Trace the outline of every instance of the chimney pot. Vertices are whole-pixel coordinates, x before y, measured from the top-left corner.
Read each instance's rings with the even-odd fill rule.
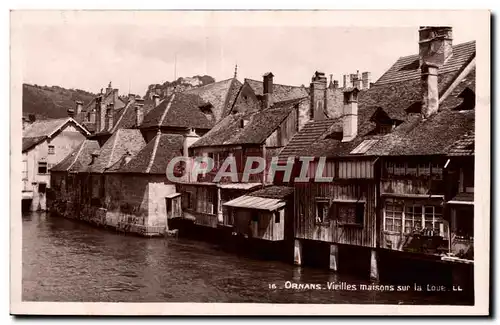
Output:
[[[369,72],[363,72],[362,75],[362,89],[366,89],[365,90],[370,88],[371,80],[371,73]]]
[[[83,102],[81,101],[76,101],[76,106],[75,115],[78,117],[81,113],[83,109]]]
[[[419,58],[421,74],[422,107],[421,112],[423,117],[427,118],[439,110],[439,101],[438,78],[439,70],[451,56],[453,51],[452,44],[452,28],[441,26],[424,26],[419,28]]]
[[[344,101],[343,124],[343,137],[342,142],[348,142],[353,140],[357,136],[358,128],[358,90],[355,88],[344,92]]]
[[[158,94],[154,94],[153,97],[154,102],[154,106],[157,107],[160,103],[160,96]]]
[[[273,104],[273,80],[274,74],[273,76],[272,72],[269,72],[263,75],[263,100],[264,109],[270,108]]]
[[[314,120],[320,120],[324,119],[326,114],[325,109],[327,106],[327,99],[326,95],[327,85],[327,79],[324,73],[316,70],[311,80],[310,89],[310,98],[311,96],[310,105],[310,118]]]

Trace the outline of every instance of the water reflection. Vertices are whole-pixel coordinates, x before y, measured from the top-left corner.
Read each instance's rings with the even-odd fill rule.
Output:
[[[324,269],[302,268],[281,262],[261,261],[226,252],[213,244],[199,241],[169,238],[165,239],[148,239],[115,233],[70,220],[53,217],[44,213],[23,214],[23,299],[30,301],[112,301],[135,302],[241,302],[308,303],[388,303],[449,304],[464,303],[451,295],[440,293],[436,294],[408,292],[401,293],[389,292],[367,292],[326,289],[328,282],[357,284],[370,282],[348,275],[340,275]],[[323,289],[286,289],[285,282],[301,284],[322,284]]]

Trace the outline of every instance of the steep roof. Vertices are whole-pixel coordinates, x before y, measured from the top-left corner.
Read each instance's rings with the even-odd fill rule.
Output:
[[[212,106],[212,111],[216,121],[218,121],[229,113],[242,85],[235,77],[230,79],[224,80],[188,90],[185,93],[197,95],[201,97],[206,102],[210,103]]]
[[[475,134],[474,130],[468,132],[459,139],[448,148],[447,147],[447,152],[449,156],[470,156],[474,155],[475,151]]]
[[[71,153],[67,156],[58,164],[51,168],[51,172],[54,171],[58,171],[77,172],[86,170],[92,159],[91,154],[95,151],[99,149],[99,145],[97,141],[93,140],[85,140]]]
[[[374,85],[379,85],[396,82],[407,81],[415,79],[420,79],[420,73],[418,60],[420,55],[416,54],[414,55],[405,56],[399,58],[390,69],[385,72],[377,81]],[[453,55],[445,62],[444,66],[440,68],[440,74],[444,74],[450,72],[459,70],[463,65],[470,61],[475,54],[476,48],[475,41],[458,44],[453,46]]]
[[[262,144],[272,132],[277,129],[293,110],[295,102],[290,102],[285,105],[256,112],[242,113],[231,114],[218,123],[208,132],[190,147],[220,146],[242,144]]]
[[[119,160],[128,152],[132,157],[136,154],[145,146],[145,142],[140,131],[137,129],[118,129],[106,142],[97,153],[98,155],[93,164],[88,167],[88,172],[97,173],[101,173],[105,171],[115,164]]]
[[[386,77],[369,89],[358,93],[358,135],[354,140],[347,142],[342,142],[342,118],[313,121],[306,124],[301,131],[296,134],[280,154],[281,159],[291,156],[353,156],[353,151],[366,156],[389,155],[422,155],[445,154],[448,147],[461,136],[474,129],[474,111],[456,111],[452,110],[462,101],[457,97],[466,86],[475,90],[475,73],[473,69],[442,103],[438,113],[425,120],[421,118],[419,111],[412,113],[416,107],[420,111],[421,103],[421,92],[420,75],[417,68],[417,72],[411,72],[409,78],[393,71],[387,76],[398,76],[398,78]],[[476,52],[460,51],[453,55],[455,61],[449,60],[447,64],[440,72],[438,79],[439,96],[443,95],[448,88],[473,58]],[[394,131],[386,135],[378,135],[374,132],[376,125],[373,117],[382,111],[390,118],[402,122]],[[475,42],[469,42],[464,48],[475,49]],[[395,66],[402,65],[398,62],[389,70],[395,70]],[[411,74],[418,73],[417,79]],[[377,141],[363,142],[366,140],[375,140]],[[461,66],[456,62],[462,62]],[[463,47],[456,45],[459,49]]]
[[[278,84],[273,84],[273,102],[275,103],[287,100],[307,97],[309,95],[305,87],[298,86],[294,86]],[[264,82],[246,78],[245,81],[254,91],[255,95],[259,96],[263,96],[263,83]]]
[[[109,103],[114,103],[114,110],[118,110],[124,107],[127,104],[120,98],[118,92],[120,91],[117,89],[106,89],[105,93],[102,94],[102,100],[105,106]],[[83,124],[91,131],[95,131],[95,127],[96,123],[92,122],[86,121],[86,117],[87,113],[92,111],[95,107],[96,97],[89,102],[85,105],[80,113],[75,116],[75,120]]]
[[[212,128],[215,123],[215,120],[213,116],[202,112],[202,107],[208,103],[198,95],[184,92],[182,93],[175,93],[164,100],[156,107],[151,110],[144,118],[141,128],[160,127],[169,127],[192,128],[208,129]]]
[[[250,196],[266,198],[275,199],[284,199],[295,192],[293,187],[282,186],[278,186],[272,185],[256,191],[246,194],[246,195]]]
[[[57,132],[61,130],[66,126],[70,124],[74,126],[81,131],[82,134],[87,135],[89,134],[88,130],[87,130],[73,119],[69,117],[64,118],[40,120],[34,122],[28,126],[23,130],[23,136],[22,153],[30,149],[46,139],[51,137]]]
[[[158,134],[126,164],[116,170],[116,172],[125,173],[135,173],[158,174],[166,174],[166,169],[169,162],[176,157],[182,155],[184,137],[182,135],[164,134]]]

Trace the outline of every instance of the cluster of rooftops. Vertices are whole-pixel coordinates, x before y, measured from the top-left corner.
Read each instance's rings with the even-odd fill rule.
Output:
[[[245,79],[242,84],[236,77],[181,92],[175,92],[162,99],[157,95],[142,99],[132,95],[126,100],[118,96],[117,90],[110,87],[85,106],[77,107],[72,120],[92,134],[77,149],[51,170],[58,171],[103,173],[110,172],[164,174],[169,160],[186,153],[186,134],[195,131],[197,136],[187,145],[192,148],[261,144],[300,106],[312,107],[303,124],[291,139],[277,152],[280,158],[305,156],[320,157],[396,156],[447,155],[474,155],[475,92],[475,41],[451,46],[452,53],[439,68],[437,83],[438,110],[429,116],[422,115],[422,75],[419,54],[399,58],[377,81],[369,85],[360,82],[340,87],[336,81],[327,85],[323,73],[316,72],[310,87],[273,84],[271,74],[266,74],[263,81]],[[33,144],[50,135],[51,127],[60,123],[52,121],[36,121],[24,131],[23,151],[28,150]],[[356,101],[354,125],[354,138],[345,141],[346,95],[354,92]],[[314,102],[319,93],[322,97],[323,105],[319,112],[315,110]]]

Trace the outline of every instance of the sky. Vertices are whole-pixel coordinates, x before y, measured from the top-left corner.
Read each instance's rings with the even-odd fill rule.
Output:
[[[32,21],[23,24],[18,35],[21,48],[23,83],[74,88],[97,92],[111,81],[114,87],[120,89],[121,94],[131,93],[144,95],[148,85],[173,80],[175,75],[179,77],[188,77],[196,75],[210,75],[218,81],[233,77],[236,63],[238,67],[237,76],[241,82],[246,78],[261,80],[264,73],[272,71],[275,83],[295,85],[308,85],[315,71],[321,71],[342,83],[342,74],[371,71],[373,83],[401,56],[418,53],[418,25],[399,27],[344,26],[305,26],[289,24],[238,26],[207,24],[150,23],[146,20],[93,20],[76,18],[69,19],[63,15],[49,21]],[[454,44],[474,39],[473,30],[466,25],[453,26]]]

